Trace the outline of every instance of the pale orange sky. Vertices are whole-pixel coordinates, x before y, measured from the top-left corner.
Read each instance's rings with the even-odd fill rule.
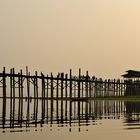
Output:
[[[71,1],[63,0],[0,0],[0,66],[6,66],[7,68],[14,67],[18,69],[23,68],[28,65],[32,72],[34,70],[43,71],[44,73],[57,72],[68,72],[71,67],[76,74],[78,71],[78,67],[82,68],[83,72],[89,69],[89,73],[98,77],[109,78],[118,78],[125,70],[130,69],[140,70],[140,0],[69,0]]]

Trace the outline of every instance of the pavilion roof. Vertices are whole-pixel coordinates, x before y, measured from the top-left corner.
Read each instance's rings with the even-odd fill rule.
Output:
[[[122,76],[122,77],[127,78],[140,78],[140,71],[130,70],[125,71],[128,73],[123,75]]]

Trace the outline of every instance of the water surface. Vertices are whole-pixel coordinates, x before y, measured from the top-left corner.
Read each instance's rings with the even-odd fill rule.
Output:
[[[107,100],[98,100],[80,101],[58,100],[45,100],[39,99],[41,100],[33,99],[4,99],[0,98],[0,137],[3,139],[9,139],[13,140],[16,138],[21,139],[35,139],[33,140],[42,139],[59,139],[63,140],[68,139],[73,139],[77,140],[78,139],[82,140],[87,139],[103,139],[105,140],[112,139],[116,140],[121,139],[126,139],[128,140],[134,138],[139,140],[140,132],[140,102],[121,101]]]

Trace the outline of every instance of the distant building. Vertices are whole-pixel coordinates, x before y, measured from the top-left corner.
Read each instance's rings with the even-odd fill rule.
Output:
[[[128,79],[139,79],[140,77],[140,71],[130,70],[126,71],[127,73],[121,76]]]
[[[126,87],[125,94],[127,96],[140,96],[140,71],[130,70],[129,70],[125,72],[127,73],[121,76],[125,78]]]

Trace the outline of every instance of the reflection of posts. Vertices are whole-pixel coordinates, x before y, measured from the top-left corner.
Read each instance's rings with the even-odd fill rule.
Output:
[[[79,131],[81,131],[81,126],[87,126],[93,124],[90,122],[94,122],[96,120],[104,118],[107,119],[118,119],[120,118],[120,114],[124,112],[126,108],[126,116],[129,121],[132,120],[136,120],[138,121],[140,116],[137,115],[140,113],[140,103],[135,103],[125,102],[125,108],[123,102],[119,101],[110,101],[106,100],[106,101],[99,100],[79,101],[81,100],[76,101],[66,100],[54,100],[50,99],[43,101],[49,103],[49,106],[46,106],[47,113],[49,113],[48,117],[47,115],[47,120],[48,122],[45,122],[43,116],[44,118],[44,109],[42,110],[38,110],[38,98],[34,98],[34,118],[30,121],[26,118],[22,121],[21,117],[20,119],[21,106],[23,106],[21,103],[20,99],[19,99],[15,101],[19,101],[19,105],[20,106],[16,107],[16,111],[18,108],[18,120],[15,117],[15,120],[12,118],[15,111],[15,109],[13,111],[13,104],[14,102],[12,98],[12,107],[10,107],[10,113],[13,113],[10,116],[10,126],[8,126],[9,124],[6,119],[6,98],[3,98],[2,115],[2,122],[1,127],[4,128],[11,127],[9,128],[24,127],[28,127],[32,124],[35,124],[35,128],[39,122],[43,126],[42,124],[50,122],[51,126],[54,124],[60,124],[61,127],[66,126],[62,124],[66,124],[69,123],[69,127],[71,128],[73,126],[77,126],[79,127]],[[25,109],[23,115],[27,115],[27,108],[23,108]],[[66,103],[64,102],[67,102],[69,108],[65,107]],[[61,107],[62,101],[64,106],[62,106]],[[30,114],[32,110],[30,107],[30,109]],[[42,103],[42,100],[40,100],[40,103]],[[22,122],[21,123],[17,123],[17,121],[20,122]],[[56,105],[56,109],[55,111],[55,107]],[[25,102],[26,103],[28,104],[29,103]],[[32,107],[31,105],[29,106]]]
[[[50,123],[52,127],[53,121],[53,100],[51,98],[51,102],[50,113]]]
[[[71,128],[71,124],[72,114],[72,101],[70,101],[70,111],[69,115],[70,113],[69,120],[69,124]]]
[[[6,120],[6,98],[3,98],[3,105],[2,112],[3,110],[2,117],[2,122],[3,130],[5,128]]]
[[[78,101],[78,119],[79,121],[78,120],[79,128],[80,128],[80,101]],[[80,129],[78,130],[80,131]]]
[[[135,122],[135,121],[139,121],[140,119],[140,103],[138,102],[125,102],[126,112],[126,118],[128,123]]]
[[[85,113],[86,125],[88,125],[88,102],[85,102]]]

